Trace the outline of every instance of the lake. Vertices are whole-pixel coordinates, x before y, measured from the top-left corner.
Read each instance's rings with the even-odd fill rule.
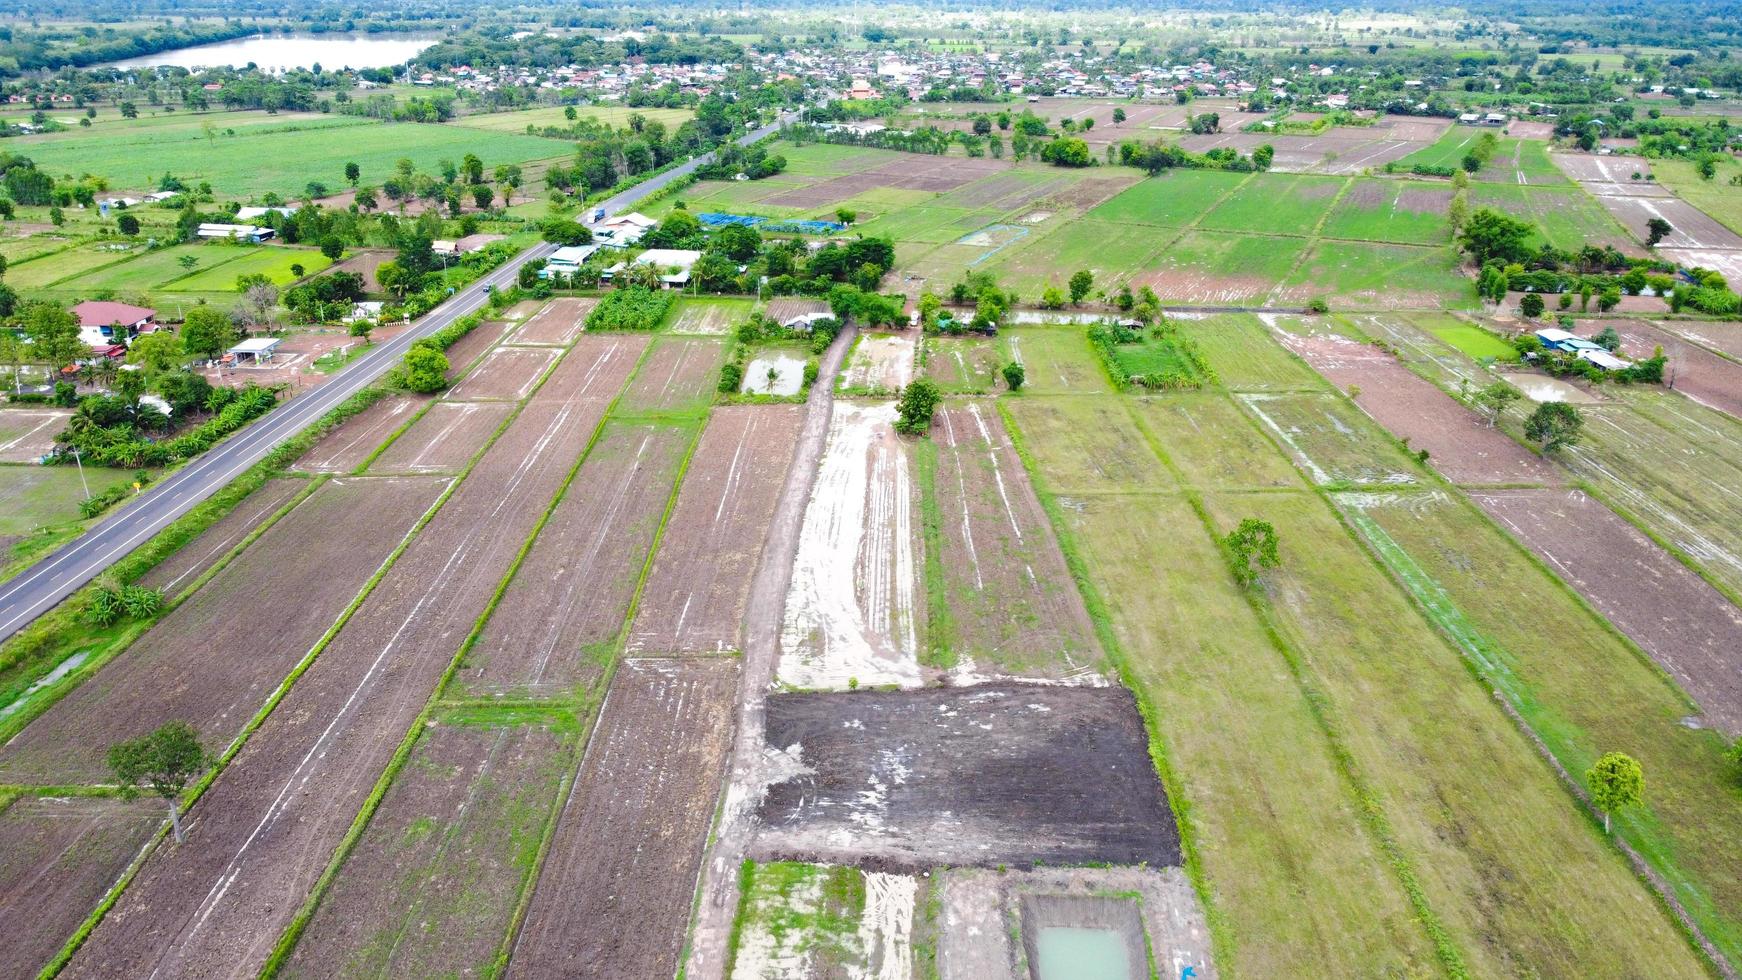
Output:
[[[387,67],[404,63],[442,38],[440,34],[326,34],[261,35],[205,45],[177,49],[115,62],[103,67],[128,68],[166,66],[190,68],[223,66],[242,67],[253,61],[261,70],[276,72],[319,64],[326,69]]]

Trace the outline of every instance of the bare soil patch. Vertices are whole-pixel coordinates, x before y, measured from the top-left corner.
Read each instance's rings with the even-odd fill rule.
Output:
[[[1134,285],[1149,285],[1162,300],[1191,304],[1220,305],[1239,305],[1263,299],[1276,284],[1258,276],[1219,276],[1202,272],[1188,267],[1163,269],[1157,271],[1140,273],[1132,277]]]
[[[502,943],[523,884],[533,871],[534,850],[525,843],[538,838],[569,761],[566,737],[541,724],[506,727],[442,724],[429,729],[396,779],[300,939],[283,972],[288,977],[380,976],[391,977],[487,976]]]
[[[714,303],[691,303],[680,304],[676,316],[668,331],[675,334],[696,334],[716,336],[726,335],[732,331],[741,308],[736,306]]]
[[[1553,568],[1608,619],[1641,646],[1700,705],[1703,721],[1732,735],[1742,734],[1742,612],[1691,570],[1597,500],[1575,490],[1503,490],[1472,493],[1472,499]]]
[[[1331,382],[1346,391],[1358,385],[1357,404],[1395,437],[1407,440],[1412,448],[1428,450],[1430,464],[1455,482],[1465,484],[1527,483],[1560,485],[1564,477],[1553,464],[1532,453],[1497,428],[1490,427],[1475,414],[1428,381],[1416,375],[1383,349],[1330,334],[1307,336],[1278,331],[1280,343],[1301,356]]]
[[[1036,495],[996,412],[972,402],[942,410],[934,432],[939,457],[934,479],[949,620],[946,657],[956,661],[955,678],[971,676],[978,670],[1049,679],[1098,680],[1102,655],[1085,608]],[[946,625],[932,622],[928,640],[936,650]]]
[[[587,398],[614,398],[631,375],[649,341],[646,335],[601,334],[582,336],[533,397],[533,403],[564,403]]]
[[[721,406],[713,411],[691,460],[643,593],[642,603],[626,645],[631,653],[686,654],[720,653],[741,648],[741,626],[751,578],[760,560],[778,494],[783,486],[804,417],[802,405]]]
[[[914,373],[915,337],[909,333],[884,333],[862,332],[844,372],[841,383],[844,388],[881,390],[891,394],[911,381]]]
[[[941,909],[936,962],[939,980],[1031,980],[1034,956],[1023,947],[1039,924],[1113,925],[1106,917],[1072,914],[1087,910],[1080,903],[1116,903],[1127,907],[1106,909],[1112,916],[1131,915],[1122,926],[1136,929],[1136,955],[1130,959],[1134,976],[1177,977],[1188,965],[1196,978],[1216,977],[1207,922],[1188,878],[1177,868],[1049,868],[1023,872],[1004,872],[976,869],[950,869],[932,877]],[[1024,916],[1033,902],[1064,903],[1065,920],[1043,914],[1038,920]]]
[[[1693,206],[1677,198],[1617,197],[1600,197],[1599,201],[1641,242],[1648,238],[1647,224],[1653,217],[1667,220],[1673,231],[1661,241],[1661,248],[1723,249],[1728,250],[1742,249],[1742,237]]]
[[[676,661],[628,660],[619,668],[557,830],[509,964],[509,977],[656,977],[676,974],[693,901],[704,847],[719,793],[730,742],[739,664],[733,659],[707,659]]]
[[[1136,182],[1136,176],[1131,177],[1093,178],[1079,179],[1052,193],[1039,203],[1056,211],[1086,211],[1110,199]]]
[[[924,611],[920,598],[917,498],[908,446],[894,433],[895,404],[834,402],[826,450],[819,464],[798,542],[781,633],[778,679],[794,688],[845,690],[862,685],[914,687],[924,682],[918,659]]]
[[[1672,333],[1703,346],[1742,360],[1742,322],[1728,321],[1666,321],[1655,325],[1661,330]]]
[[[1451,125],[1451,121],[1422,117],[1386,116],[1373,126],[1374,132],[1384,132],[1386,136],[1392,139],[1431,143],[1437,141]]]
[[[231,550],[294,496],[308,487],[308,482],[299,478],[270,479],[247,497],[223,518],[208,528],[142,577],[139,585],[162,590],[166,599],[172,599],[215,562]]]
[[[569,400],[536,400],[519,416],[396,562],[356,613],[193,808],[188,846],[158,850],[70,965],[70,976],[225,975],[257,973],[283,929],[302,903],[436,685],[602,417],[608,398],[576,393]]]
[[[517,344],[544,344],[565,346],[573,342],[584,330],[586,318],[599,302],[597,298],[558,298],[520,326],[513,335],[511,342]]]
[[[769,788],[758,811],[763,825],[751,850],[758,859],[788,859],[853,864],[875,870],[919,872],[942,864],[971,866],[1106,863],[1169,866],[1180,864],[1179,839],[1165,795],[1150,762],[1145,732],[1132,695],[1124,689],[996,684],[964,688],[928,688],[916,691],[770,695],[766,707],[767,744],[789,757],[798,771]]]
[[[782,324],[792,318],[799,316],[830,313],[830,308],[827,302],[822,300],[792,297],[781,297],[768,300],[764,308],[764,314]]]
[[[1582,183],[1625,185],[1634,183],[1633,174],[1639,174],[1641,184],[1652,172],[1649,160],[1637,157],[1558,152],[1550,154],[1551,161],[1572,180]],[[1514,129],[1521,124],[1513,123]]]
[[[135,643],[32,722],[0,752],[0,782],[47,785],[106,781],[111,778],[103,756],[109,745],[150,732],[169,720],[189,720],[213,749],[225,747],[335,620],[443,488],[440,480],[339,478],[322,487],[267,531],[239,557]]]
[[[561,351],[545,348],[499,347],[486,355],[475,368],[448,392],[446,399],[453,401],[493,399],[518,400],[525,398],[543,374],[560,357]]]
[[[371,474],[414,473],[457,473],[511,413],[514,405],[507,402],[437,402],[370,464]]]
[[[401,427],[429,399],[417,397],[395,395],[381,399],[361,413],[347,420],[322,438],[298,461],[295,468],[304,472],[347,473],[361,466],[390,435]]]
[[[980,178],[1009,168],[1010,164],[986,158],[972,159],[933,157],[920,154],[908,154],[869,170],[833,178],[809,186],[798,188],[767,198],[766,203],[783,207],[806,208],[821,207],[879,188],[894,188],[940,192],[953,190]]]
[[[112,798],[23,798],[0,812],[0,923],[0,973],[13,978],[35,976],[61,948],[120,876],[165,817],[166,810],[149,801],[126,803]]]
[[[725,354],[725,343],[717,339],[665,337],[655,341],[653,350],[625,392],[619,407],[621,411],[630,413],[685,412],[702,410],[712,398],[718,384],[720,370]]]
[[[1684,266],[1712,269],[1721,273],[1730,284],[1742,283],[1742,250],[1730,248],[1715,249],[1661,248],[1658,253],[1663,257]]]
[[[1636,360],[1652,357],[1660,346],[1669,360],[1664,374],[1666,385],[1699,403],[1742,419],[1742,364],[1720,356],[1667,330],[1646,322],[1633,320],[1610,320],[1602,324],[1614,326],[1622,337],[1622,356]],[[1579,331],[1588,337],[1601,328],[1591,320]],[[1701,323],[1691,325],[1697,327],[1707,326]]]
[[[623,633],[629,605],[694,430],[651,424],[610,426],[589,455],[528,554],[455,680],[465,692],[476,695],[513,693],[538,697],[591,688],[602,672]]]
[[[73,413],[65,410],[45,409],[6,408],[0,411],[0,462],[19,463],[34,463],[54,449],[56,436],[64,430]]]
[[[482,354],[502,337],[508,325],[505,321],[487,321],[476,326],[446,351],[450,366],[448,377],[450,382],[461,376]]]

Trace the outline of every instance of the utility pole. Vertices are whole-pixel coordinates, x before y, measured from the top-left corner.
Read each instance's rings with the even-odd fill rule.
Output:
[[[79,449],[75,446],[73,450],[75,456],[75,460],[81,480],[85,495],[85,499],[89,500],[91,496],[88,485],[82,466],[82,460]]]

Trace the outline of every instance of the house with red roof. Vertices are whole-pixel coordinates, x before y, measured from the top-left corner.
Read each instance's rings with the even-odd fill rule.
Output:
[[[156,329],[156,310],[113,301],[86,301],[75,305],[71,311],[79,322],[82,340],[93,348],[104,349],[130,341],[141,332],[150,332]]]

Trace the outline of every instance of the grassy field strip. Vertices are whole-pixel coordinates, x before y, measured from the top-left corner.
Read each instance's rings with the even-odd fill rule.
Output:
[[[1433,972],[1434,950],[1378,842],[1370,836],[1372,809],[1361,804],[1324,733],[1311,698],[1278,670],[1276,646],[1230,578],[1216,544],[1205,535],[1173,533],[1196,519],[1164,472],[1145,482],[1151,493],[1060,497],[1053,488],[1076,465],[1070,457],[1037,458],[1020,417],[1001,399],[1006,427],[1051,520],[1103,646],[1145,714],[1154,757],[1179,821],[1187,868],[1210,919],[1218,964],[1233,972],[1248,964],[1252,975],[1322,975],[1354,962],[1388,963],[1399,973]],[[1131,441],[1143,442],[1131,419],[1116,413],[1104,417]],[[1217,712],[1216,726],[1197,722],[1206,709]],[[1174,520],[1155,520],[1157,512],[1172,512]]]
[[[1687,916],[1691,934],[1712,945],[1714,957],[1736,962],[1742,952],[1742,926],[1730,912],[1742,901],[1742,861],[1727,843],[1742,833],[1742,816],[1732,804],[1722,736],[1681,724],[1698,709],[1652,660],[1594,612],[1532,556],[1468,503],[1436,492],[1429,500],[1399,507],[1396,500],[1337,495],[1345,515],[1428,616],[1465,653],[1476,676],[1493,685],[1562,773],[1583,773],[1603,751],[1620,747],[1649,767],[1650,790],[1647,809],[1622,816],[1618,824],[1624,850],[1650,867],[1675,912]],[[1510,609],[1530,607],[1531,621],[1522,624]],[[1573,778],[1567,788],[1584,802],[1584,788]],[[1554,651],[1544,650],[1543,634],[1555,636]]]
[[[29,704],[14,711],[0,726],[0,745],[6,742],[108,663],[128,649],[136,639],[188,600],[204,585],[231,563],[245,549],[326,482],[326,476],[307,478],[307,485],[287,502],[267,515],[262,522],[232,548],[215,560],[191,582],[163,604],[159,612],[149,619],[132,624],[123,632],[123,641],[97,650],[56,683],[35,693]],[[57,665],[43,664],[49,673]]]
[[[428,722],[441,704],[442,695],[467,652],[476,641],[530,549],[602,433],[610,412],[609,408],[601,416],[586,444],[565,476],[563,482],[533,526],[482,611],[446,667],[428,701],[414,721],[313,887],[285,930],[263,968],[262,976],[277,975],[312,915],[376,811],[390,784],[409,758]],[[542,372],[538,380],[517,403],[516,407],[474,454],[442,500],[446,499],[481,457],[533,399],[563,360],[558,357]]]

